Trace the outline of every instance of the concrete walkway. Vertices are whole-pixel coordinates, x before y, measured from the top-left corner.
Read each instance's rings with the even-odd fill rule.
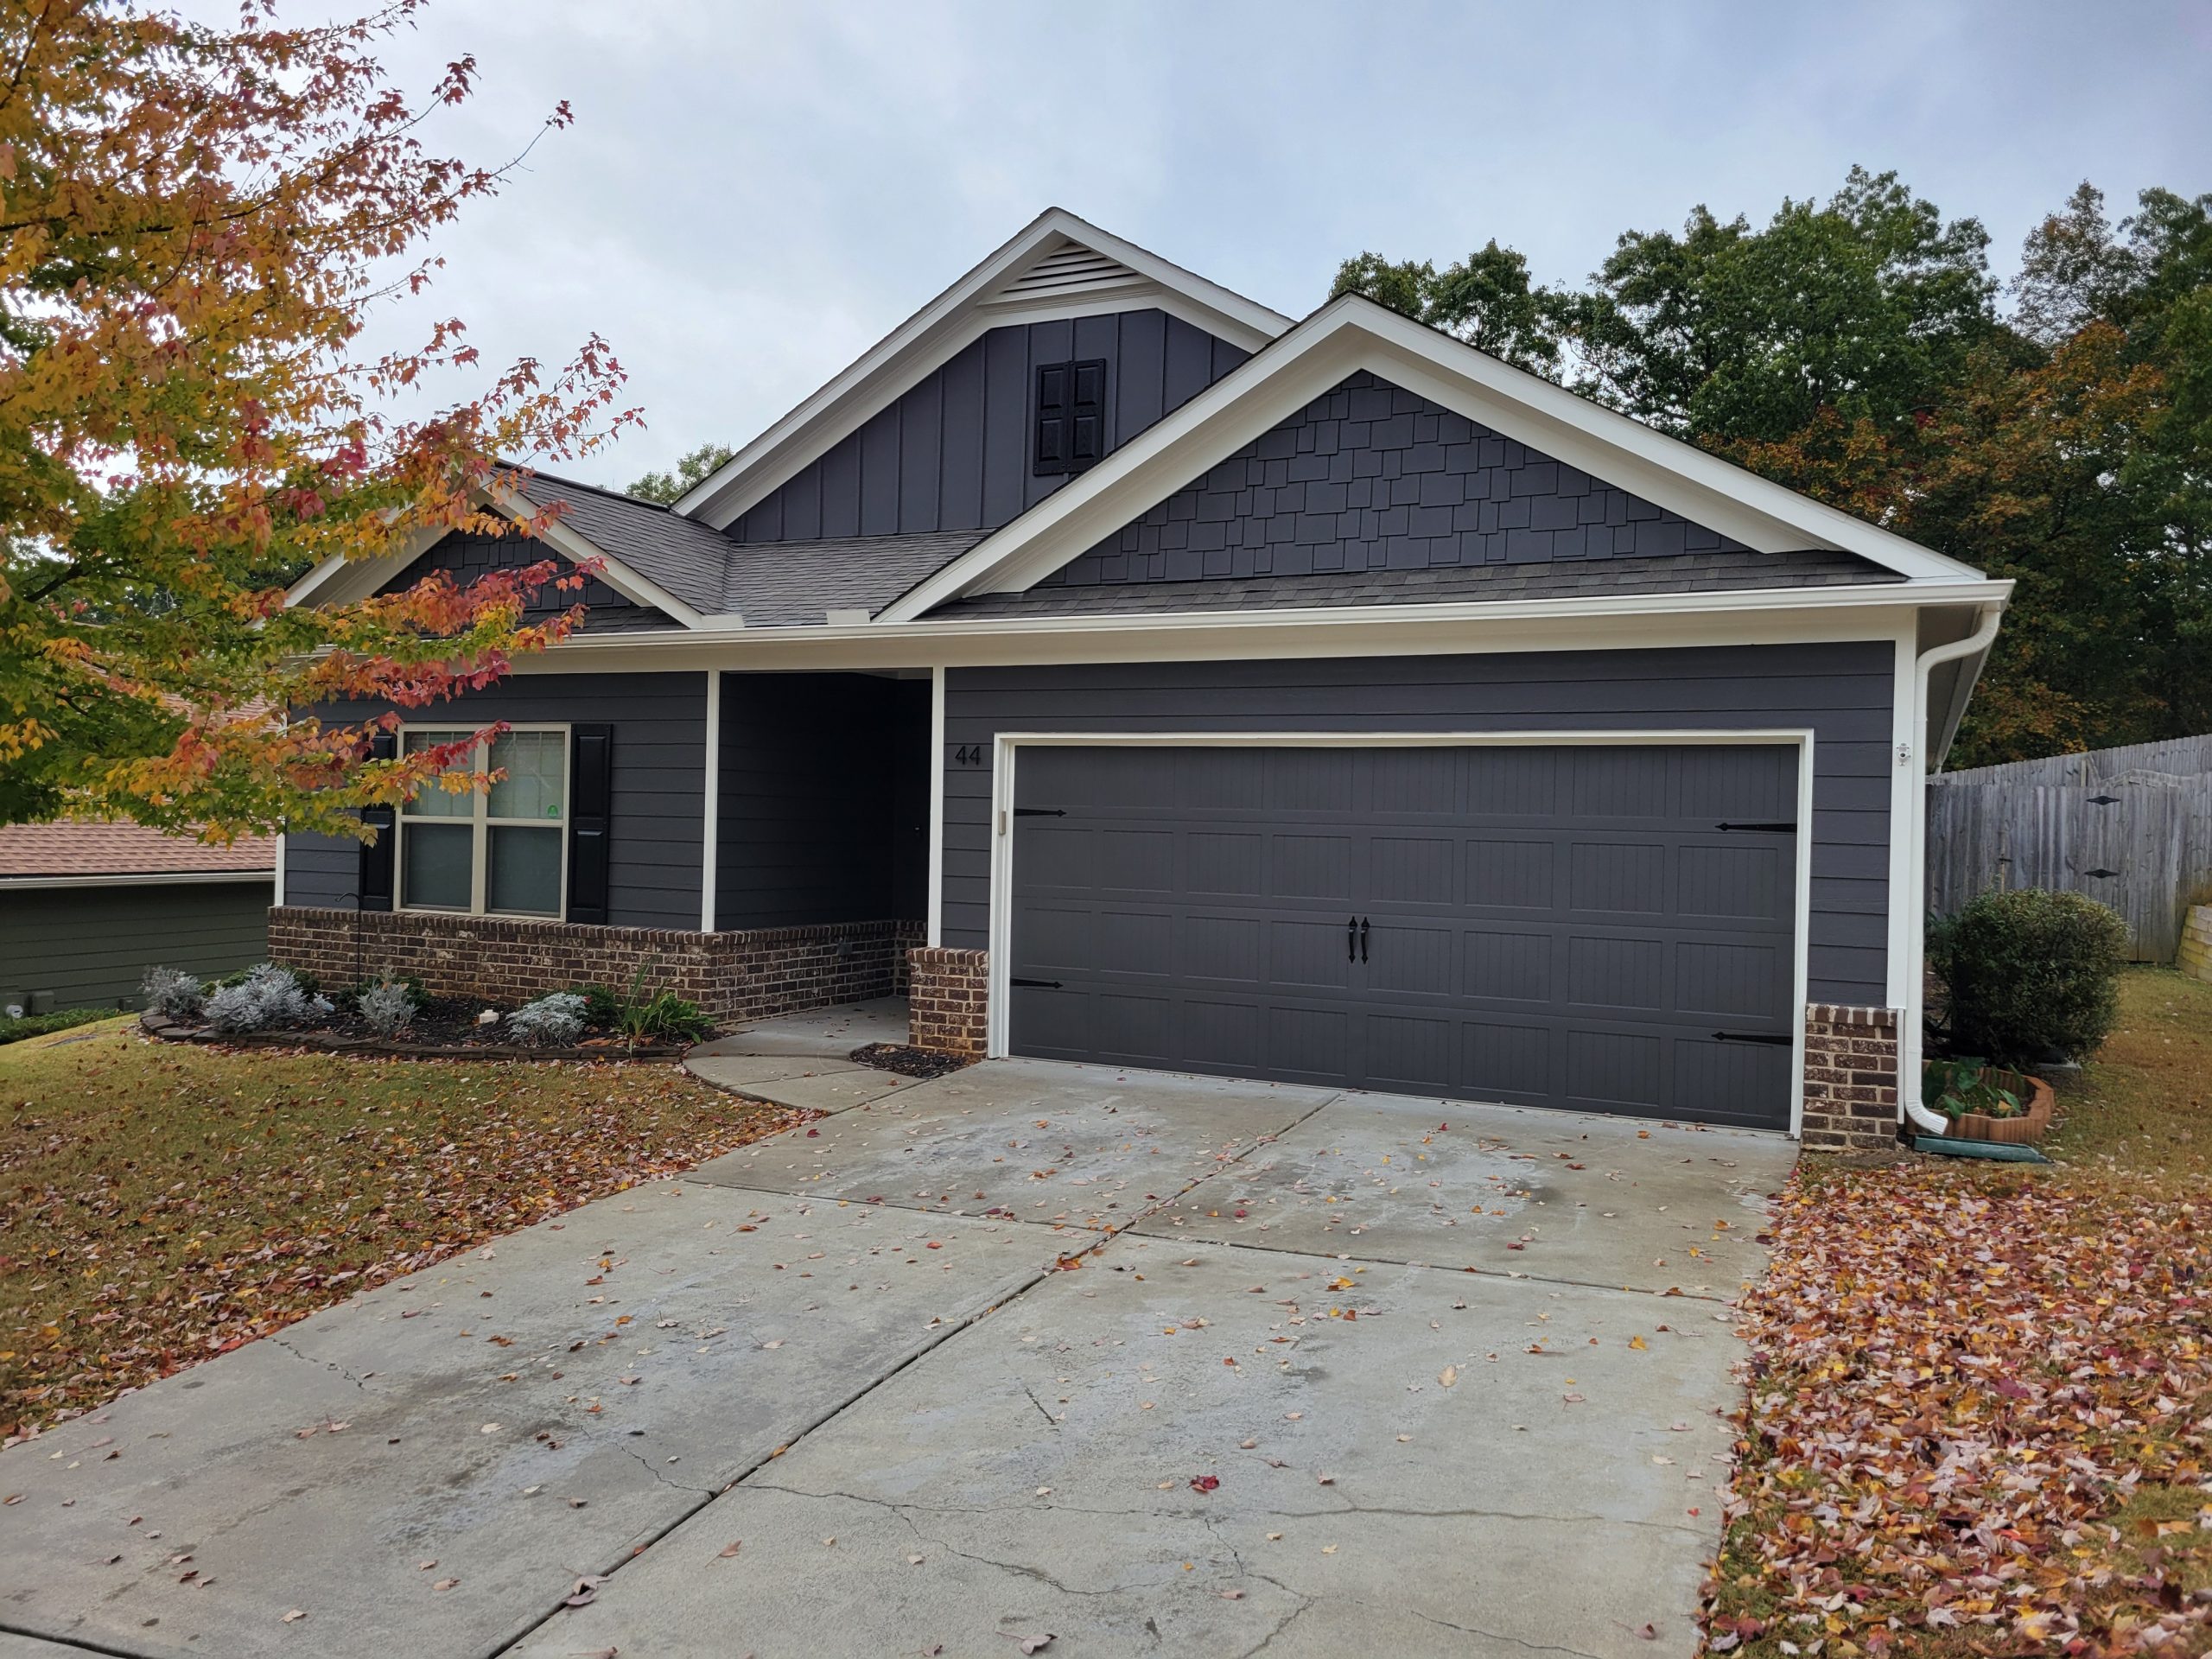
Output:
[[[1033,1062],[995,1062],[918,1084],[842,1059],[872,1035],[869,1010],[779,1022],[694,1060],[715,1082],[835,1114],[693,1172],[587,1206],[214,1360],[0,1457],[1,1656],[400,1653],[444,1656],[1006,1655],[1049,1632],[1052,1655],[1162,1654],[1689,1654],[1696,1584],[1717,1539],[1734,1346],[1726,1301],[1761,1266],[1757,1224],[1795,1148],[1772,1137]]]

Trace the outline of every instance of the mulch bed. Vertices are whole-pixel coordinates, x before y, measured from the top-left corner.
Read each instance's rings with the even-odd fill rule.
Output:
[[[902,1045],[876,1042],[853,1050],[848,1058],[857,1064],[924,1080],[942,1077],[973,1064],[969,1058]]]
[[[334,1052],[397,1058],[558,1061],[597,1060],[675,1061],[687,1052],[688,1044],[653,1043],[632,1047],[620,1033],[588,1030],[582,1043],[561,1046],[518,1045],[500,1040],[504,1025],[478,1025],[482,1002],[440,997],[425,1001],[400,1034],[389,1038],[376,1035],[356,1012],[341,1008],[319,1026],[224,1033],[207,1027],[172,1020],[149,1012],[141,1017],[144,1032],[159,1039],[245,1048],[313,1049]]]

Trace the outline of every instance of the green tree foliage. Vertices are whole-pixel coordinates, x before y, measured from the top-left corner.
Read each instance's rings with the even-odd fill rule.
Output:
[[[2021,275],[2007,297],[1988,274],[1986,232],[1974,218],[1948,219],[1891,175],[1854,169],[1827,202],[1786,200],[1763,227],[1695,209],[1680,232],[1630,232],[1580,291],[1535,285],[1519,254],[1494,244],[1448,271],[1366,253],[1340,268],[1334,292],[1358,291],[1768,476],[2017,583],[2012,609],[1953,758],[1967,764],[2212,730],[2212,200],[2152,188],[2115,226],[2100,193],[2086,182],[2027,238]]]
[[[711,442],[701,445],[681,458],[673,472],[649,472],[627,486],[625,493],[632,497],[665,505],[672,505],[691,489],[714,474],[734,456],[735,450],[727,446]]]

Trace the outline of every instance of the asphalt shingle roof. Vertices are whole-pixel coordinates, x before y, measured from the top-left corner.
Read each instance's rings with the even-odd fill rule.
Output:
[[[227,846],[210,845],[135,824],[92,822],[66,822],[0,826],[0,880],[38,877],[274,871],[275,842],[268,837],[243,836]]]
[[[654,504],[540,473],[522,481],[521,492],[536,507],[566,505],[561,521],[609,556],[700,613],[711,613],[721,611],[724,563],[734,544],[718,531]]]
[[[932,620],[1065,615],[1154,613],[1595,597],[1607,594],[1717,592],[1783,587],[1894,583],[1903,577],[1854,554],[1819,550],[1774,553],[1742,550],[1695,554],[1313,574],[1295,576],[1036,587],[1023,592],[982,594],[951,601],[929,613]]]

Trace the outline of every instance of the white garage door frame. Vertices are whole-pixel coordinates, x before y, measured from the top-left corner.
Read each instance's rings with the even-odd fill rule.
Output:
[[[1723,746],[1791,747],[1796,749],[1797,825],[1793,936],[1793,1000],[1789,1135],[1795,1139],[1802,1130],[1808,986],[1815,733],[1804,728],[1707,729],[1641,728],[1624,730],[1426,732],[1379,730],[1311,732],[1251,731],[1110,733],[1000,732],[994,750],[987,1000],[987,1054],[1003,1058],[1010,1052],[1011,894],[1013,876],[1013,819],[1019,755],[1023,747],[1391,747]]]

